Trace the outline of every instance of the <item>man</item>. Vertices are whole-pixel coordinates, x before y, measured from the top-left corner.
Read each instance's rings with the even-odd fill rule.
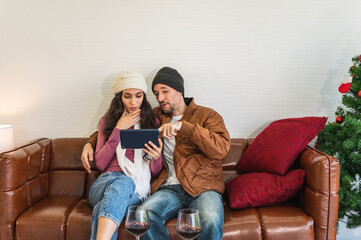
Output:
[[[222,239],[224,218],[222,195],[224,191],[224,183],[222,175],[222,161],[230,149],[230,137],[222,118],[217,112],[209,108],[196,105],[193,98],[184,98],[184,82],[182,76],[174,68],[164,67],[158,71],[152,83],[152,90],[155,95],[160,106],[153,109],[155,115],[161,122],[160,132],[164,139],[163,152],[163,169],[151,184],[152,195],[141,204],[140,208],[147,209],[151,223],[150,229],[141,239],[170,239],[165,224],[169,219],[177,216],[179,210],[183,208],[194,208],[199,210],[203,230],[197,239]],[[88,143],[83,150],[82,161],[85,168],[90,171],[88,159],[92,160],[92,149]]]

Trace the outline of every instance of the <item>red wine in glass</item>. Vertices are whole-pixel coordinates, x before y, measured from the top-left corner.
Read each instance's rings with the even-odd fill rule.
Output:
[[[128,230],[128,232],[135,236],[141,236],[146,233],[150,226],[150,224],[149,223],[145,223],[133,222],[135,223],[131,223],[127,225],[126,226],[126,230]]]
[[[125,225],[127,231],[131,234],[136,237],[137,240],[139,240],[141,236],[147,232],[150,227],[150,224],[147,210],[141,210],[137,209],[137,206],[132,206],[128,208]]]
[[[182,238],[187,239],[193,239],[197,238],[200,234],[202,230],[202,228],[199,213],[200,212],[196,209],[187,208],[185,209],[180,209],[178,213],[176,229],[178,233]]]
[[[183,226],[184,227],[179,227],[177,230],[178,234],[183,238],[188,239],[193,239],[197,238],[200,234],[202,229],[199,227]]]

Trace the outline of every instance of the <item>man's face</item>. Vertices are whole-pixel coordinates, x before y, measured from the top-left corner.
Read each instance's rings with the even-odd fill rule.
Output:
[[[156,84],[154,87],[154,93],[161,108],[164,113],[171,113],[177,108],[179,104],[181,99],[183,99],[182,93],[181,93],[174,89],[166,85],[162,84]]]

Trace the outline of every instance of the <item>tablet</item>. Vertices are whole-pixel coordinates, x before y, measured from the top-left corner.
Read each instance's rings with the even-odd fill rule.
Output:
[[[132,129],[128,130],[120,130],[120,134],[121,146],[123,149],[127,148],[136,149],[140,149],[145,147],[144,144],[149,142],[147,141],[149,141],[153,142],[158,148],[159,146],[158,140],[159,136],[159,130],[157,129]]]

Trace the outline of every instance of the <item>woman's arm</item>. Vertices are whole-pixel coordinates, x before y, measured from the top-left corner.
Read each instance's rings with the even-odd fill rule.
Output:
[[[156,160],[152,159],[150,165],[150,169],[152,178],[156,177],[159,174],[163,167],[162,160],[162,156],[160,155],[161,156],[157,159]]]
[[[120,134],[119,129],[115,128],[114,127],[113,131],[106,142],[105,137],[103,133],[105,126],[106,119],[103,117],[100,122],[99,126],[98,135],[95,154],[94,155],[95,164],[99,170],[103,171],[107,168],[113,157],[115,153],[117,147],[120,141]]]

